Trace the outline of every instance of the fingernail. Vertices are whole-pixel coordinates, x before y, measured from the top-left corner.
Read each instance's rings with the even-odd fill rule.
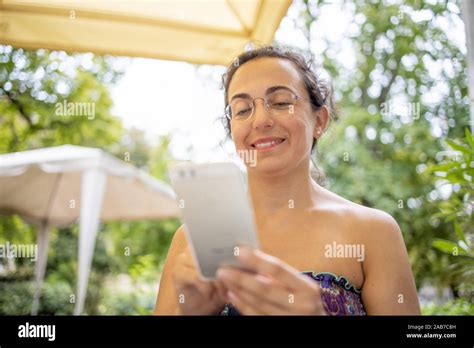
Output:
[[[229,273],[228,270],[220,268],[221,269],[218,269],[216,274],[218,278],[224,278],[228,277]]]
[[[240,258],[244,259],[248,258],[251,254],[251,250],[246,246],[243,246],[239,247],[239,252],[237,256]]]
[[[228,291],[227,294],[227,295],[231,301],[235,301],[236,297],[236,296],[232,291]]]

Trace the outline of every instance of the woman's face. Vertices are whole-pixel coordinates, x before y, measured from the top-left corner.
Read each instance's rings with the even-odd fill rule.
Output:
[[[256,151],[256,166],[249,165],[247,170],[269,175],[281,174],[301,166],[302,162],[309,166],[309,158],[313,138],[317,136],[316,129],[321,126],[317,122],[319,111],[313,111],[304,83],[303,78],[294,63],[285,59],[269,57],[255,59],[245,63],[237,70],[232,79],[228,91],[228,103],[237,94],[246,94],[252,98],[265,98],[270,90],[278,85],[288,88],[295,94],[306,99],[297,101],[293,109],[284,115],[272,115],[271,111],[267,111],[261,99],[255,100],[255,107],[252,117],[243,121],[232,118],[231,123],[231,134],[237,150],[241,154]],[[273,140],[272,146],[263,146],[258,144],[267,144]]]

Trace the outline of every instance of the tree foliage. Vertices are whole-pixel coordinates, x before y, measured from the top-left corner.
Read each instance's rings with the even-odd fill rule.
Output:
[[[459,1],[430,2],[410,1],[399,2],[383,1],[326,2],[305,0],[301,16],[306,19],[301,25],[309,40],[318,35],[319,20],[325,6],[341,6],[341,10],[349,12],[351,21],[343,38],[338,43],[325,38],[321,56],[322,66],[331,77],[339,107],[338,120],[332,124],[320,143],[317,157],[325,171],[329,188],[353,201],[389,212],[401,225],[418,287],[428,280],[440,287],[449,286],[456,287],[460,280],[451,272],[449,259],[432,248],[434,238],[448,238],[452,233],[452,227],[443,224],[438,215],[438,206],[443,200],[443,193],[425,168],[438,163],[445,139],[463,136],[469,119],[465,53],[453,40],[450,28],[461,21]],[[352,46],[353,56],[340,55],[342,46]]]
[[[157,139],[157,146],[150,144],[142,131],[135,129],[124,130],[120,120],[111,114],[112,102],[108,89],[120,78],[122,71],[116,68],[118,59],[87,54],[73,54],[44,50],[31,51],[0,45],[0,153],[4,153],[65,144],[98,147],[144,170],[151,170],[152,175],[160,179],[165,179],[165,170],[171,158],[167,146],[170,138]],[[152,305],[148,298],[155,296],[148,292],[146,302],[122,293],[112,294],[104,286],[109,280],[120,274],[127,274],[135,281],[153,282],[156,291],[156,282],[172,237],[178,226],[176,218],[160,221],[114,222],[101,225],[96,242],[85,310],[88,314],[114,313],[118,310],[106,306],[118,306],[118,299],[130,301],[119,305],[129,309],[128,314],[150,312]],[[78,224],[52,231],[45,281],[39,314],[72,314],[74,306],[70,299],[76,288],[78,237]],[[30,312],[33,292],[34,264],[27,260],[17,259],[12,265],[1,259],[0,285],[1,291],[5,296],[0,296],[0,314],[26,314]],[[19,216],[0,216],[0,243],[36,244],[37,227],[24,222]],[[57,104],[70,103],[87,103],[94,106],[94,117],[58,113]]]

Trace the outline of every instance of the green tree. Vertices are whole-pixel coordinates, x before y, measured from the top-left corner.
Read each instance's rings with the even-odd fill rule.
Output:
[[[330,74],[340,109],[339,118],[321,140],[317,157],[327,175],[329,188],[347,198],[371,207],[379,208],[392,214],[401,226],[418,286],[427,279],[439,286],[454,286],[455,280],[449,269],[449,258],[433,250],[431,246],[433,238],[446,238],[450,233],[449,229],[436,218],[439,190],[432,187],[432,179],[425,169],[436,162],[436,156],[443,148],[442,143],[444,138],[460,136],[469,121],[465,57],[462,51],[453,41],[449,31],[442,24],[447,22],[447,27],[460,21],[459,1],[430,3],[415,1],[394,2],[388,1],[361,1],[337,3],[305,0],[299,24],[309,39],[318,34],[318,21],[325,6],[342,6],[341,10],[349,12],[352,22],[341,41],[335,42],[326,39],[322,55],[323,67]],[[339,51],[343,45],[352,45],[356,65],[347,67],[346,58]]]
[[[63,144],[103,147],[116,142],[122,134],[121,122],[110,114],[112,103],[106,86],[120,78],[121,72],[113,70],[111,58],[98,57],[88,54],[71,55],[61,52],[43,50],[29,51],[0,45],[0,136],[3,140],[0,144],[0,153],[10,152]],[[65,102],[86,103],[94,107],[94,117],[60,114],[57,107]]]
[[[447,140],[445,155],[441,158],[439,163],[430,167],[428,171],[434,174],[436,182],[446,186],[451,190],[449,198],[439,202],[440,213],[435,214],[452,228],[450,240],[442,239],[435,239],[432,244],[439,250],[449,255],[451,260],[450,271],[458,277],[455,290],[459,291],[472,301],[474,297],[474,219],[473,211],[474,205],[473,199],[474,195],[474,138],[467,128],[465,138],[457,141]]]
[[[134,129],[124,130],[120,121],[111,114],[112,101],[107,89],[121,77],[122,71],[116,69],[117,59],[86,54],[70,54],[42,49],[31,51],[0,45],[0,153],[66,144],[99,147],[144,170],[151,168],[153,174],[160,179],[165,179],[166,167],[171,158],[167,147],[169,138],[158,139],[157,146],[150,145],[142,131]],[[107,313],[116,314],[150,313],[154,299],[131,296],[127,294],[111,292],[104,288],[107,279],[123,273],[139,281],[143,280],[156,282],[173,234],[180,223],[175,219],[159,221],[115,222],[101,225],[96,241],[85,309],[86,313],[93,314]],[[52,230],[45,282],[40,309],[40,314],[72,314],[73,308],[70,298],[76,288],[78,225]],[[31,300],[34,292],[33,263],[19,259],[0,276],[0,314],[28,314],[31,309]],[[36,227],[25,223],[19,216],[0,217],[0,243],[36,244]],[[57,109],[64,101],[93,104],[95,112],[94,117],[58,114]],[[129,253],[124,252],[129,247]]]

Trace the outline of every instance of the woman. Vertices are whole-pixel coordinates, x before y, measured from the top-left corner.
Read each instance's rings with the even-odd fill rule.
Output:
[[[230,267],[220,268],[216,281],[207,281],[198,276],[182,227],[178,229],[173,239],[162,275],[155,314],[213,315],[217,314],[310,315],[420,315],[420,310],[415,285],[401,232],[395,220],[387,213],[353,203],[325,189],[311,178],[310,169],[311,152],[329,124],[330,114],[330,92],[311,70],[310,65],[301,55],[275,47],[265,47],[242,53],[228,69],[224,79],[227,125],[238,152],[257,151],[256,166],[247,166],[248,186],[254,209],[260,245],[260,251],[242,247],[238,257],[242,263],[255,272],[246,272]]]

